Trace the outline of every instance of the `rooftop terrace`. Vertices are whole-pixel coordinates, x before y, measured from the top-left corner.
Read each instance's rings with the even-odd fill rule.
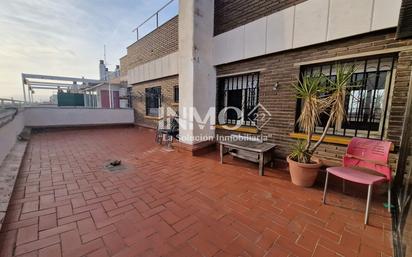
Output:
[[[332,183],[328,199],[329,205],[321,205],[322,183],[312,188],[299,188],[290,183],[289,172],[267,168],[266,176],[258,177],[256,166],[230,157],[223,165],[219,164],[217,153],[196,157],[176,151],[168,150],[154,143],[154,131],[141,128],[125,127],[117,128],[56,130],[33,134],[29,143],[0,235],[1,250],[0,256],[48,256],[52,257],[97,256],[298,256],[388,256],[392,254],[391,222],[389,214],[383,207],[383,200],[378,191],[373,200],[369,226],[363,226],[365,197],[353,193],[343,194],[339,183]],[[104,166],[111,159],[122,159],[123,169],[108,171]]]

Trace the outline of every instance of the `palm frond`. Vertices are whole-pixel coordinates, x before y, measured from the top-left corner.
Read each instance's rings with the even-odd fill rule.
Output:
[[[302,99],[303,103],[302,109],[298,121],[300,128],[307,133],[311,133],[320,122],[320,115],[325,109],[327,104],[325,100],[318,97],[325,91],[324,83],[321,82],[325,79],[324,76],[320,76],[314,77],[304,76],[301,80],[294,84],[293,85],[296,92],[296,97]]]
[[[332,80],[328,79],[329,89],[331,93],[328,97],[328,104],[330,107],[329,117],[331,120],[331,125],[334,125],[340,127],[346,115],[345,105],[345,101],[346,95],[349,90],[349,88],[357,86],[357,83],[351,83],[353,75],[356,71],[356,65],[336,65],[336,80]]]
[[[293,160],[302,163],[309,163],[311,158],[311,154],[307,151],[306,146],[306,144],[304,140],[298,140],[294,146],[293,147],[290,155],[288,156]]]

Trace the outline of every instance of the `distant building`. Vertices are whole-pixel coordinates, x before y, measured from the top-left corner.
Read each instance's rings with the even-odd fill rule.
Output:
[[[120,66],[118,65],[116,65],[116,67],[114,71],[109,71],[104,61],[105,60],[100,60],[99,65],[99,70],[100,80],[111,80],[119,77],[120,75]]]

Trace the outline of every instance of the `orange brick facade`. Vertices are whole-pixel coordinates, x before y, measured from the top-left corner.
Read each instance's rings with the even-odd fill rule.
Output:
[[[290,151],[290,145],[296,141],[288,136],[294,131],[296,107],[296,100],[291,84],[299,78],[300,68],[296,63],[336,57],[403,46],[412,46],[412,40],[396,40],[394,29],[377,32],[303,48],[264,56],[219,66],[217,68],[217,75],[247,72],[251,70],[260,69],[259,98],[260,102],[266,107],[273,117],[263,129],[263,133],[268,136],[269,141],[279,145],[278,156],[283,159]],[[389,120],[385,138],[394,142],[398,148],[400,140],[400,135],[402,128],[412,65],[412,50],[395,53],[397,57],[395,80],[392,89],[392,96],[390,100],[390,109],[387,116]],[[325,158],[335,161],[339,161],[346,148],[346,145],[324,144],[318,149],[318,154]],[[274,93],[273,86],[276,82],[280,84],[278,90]],[[218,130],[218,133],[229,133],[226,131]],[[392,163],[396,159],[394,155]]]
[[[146,88],[155,87],[161,87],[162,103],[162,107],[170,107],[177,112],[178,110],[178,104],[174,100],[174,87],[178,85],[178,76],[173,76],[164,78],[147,82],[145,82],[134,85],[132,90],[133,100],[132,102],[135,113],[135,120],[136,124],[148,127],[156,127],[158,123],[158,120],[151,117],[146,116],[146,104],[144,94]]]
[[[288,136],[294,131],[296,110],[296,100],[290,84],[298,78],[300,71],[300,67],[294,64],[301,62],[314,61],[327,58],[338,58],[342,56],[394,48],[412,46],[412,40],[395,40],[395,29],[388,29],[325,43],[249,59],[216,67],[218,76],[235,73],[246,73],[251,70],[260,70],[259,100],[268,109],[272,116],[271,120],[263,129],[263,134],[268,136],[269,141],[278,144],[278,157],[283,159],[290,151],[290,146],[296,141]],[[178,47],[178,17],[175,17],[130,46],[127,55],[121,59],[122,74],[127,74],[127,70],[147,62],[177,51]],[[394,79],[391,90],[390,106],[387,116],[388,124],[385,130],[385,138],[394,142],[396,147],[392,157],[392,166],[396,165],[397,154],[403,122],[411,69],[412,52],[403,50],[394,54],[397,59]],[[232,1],[216,0],[215,5],[215,33],[221,33],[274,12],[287,8],[303,1],[297,0],[265,1],[259,5],[254,0],[243,4],[233,5]],[[134,95],[143,93],[146,87],[160,85],[166,98],[172,98],[173,87],[178,85],[178,75],[133,85]],[[332,161],[340,161],[347,145],[332,144],[322,144],[317,153],[322,157]],[[134,97],[133,101],[136,117],[136,123],[153,127],[156,121],[145,117],[145,105],[144,100]],[[234,132],[217,129],[217,134],[228,134]],[[279,83],[279,89],[274,93],[273,88],[274,83]],[[258,6],[267,6],[263,10],[258,8]]]
[[[178,16],[175,17],[163,24],[158,28],[145,36],[127,48],[127,55],[121,58],[120,61],[121,72],[122,76],[127,76],[127,71],[139,65],[162,57],[177,51],[178,49]]]
[[[162,25],[158,28],[128,47],[127,51],[127,55],[121,58],[121,70],[122,76],[127,76],[127,71],[134,68],[137,66],[162,57],[175,52],[178,50],[178,15]],[[153,117],[146,116],[145,88],[161,86],[162,102],[162,106],[167,106],[171,107],[177,111],[178,107],[178,103],[174,103],[174,87],[178,85],[178,75],[168,77],[136,84],[132,85],[132,107],[135,112],[135,123],[147,127],[157,127],[158,120]]]
[[[303,2],[307,0],[279,0],[275,1],[271,0],[215,0],[215,10],[214,27],[215,35],[217,35],[225,32],[263,17]]]

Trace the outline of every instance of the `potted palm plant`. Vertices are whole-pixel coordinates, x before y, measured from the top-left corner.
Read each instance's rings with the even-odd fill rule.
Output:
[[[356,66],[346,66],[336,65],[336,79],[331,79],[321,74],[317,76],[303,76],[303,78],[293,85],[296,92],[296,97],[302,100],[303,104],[301,112],[297,122],[299,126],[306,134],[306,141],[300,139],[293,148],[291,153],[287,158],[292,181],[293,184],[306,187],[310,187],[314,184],[320,168],[322,164],[321,160],[313,157],[316,150],[325,138],[328,131],[332,126],[340,127],[345,117],[345,97],[349,87],[351,87],[351,78],[356,69]],[[320,122],[320,116],[323,114],[328,115],[328,119],[321,135],[316,143],[312,143],[312,137],[316,127]]]

